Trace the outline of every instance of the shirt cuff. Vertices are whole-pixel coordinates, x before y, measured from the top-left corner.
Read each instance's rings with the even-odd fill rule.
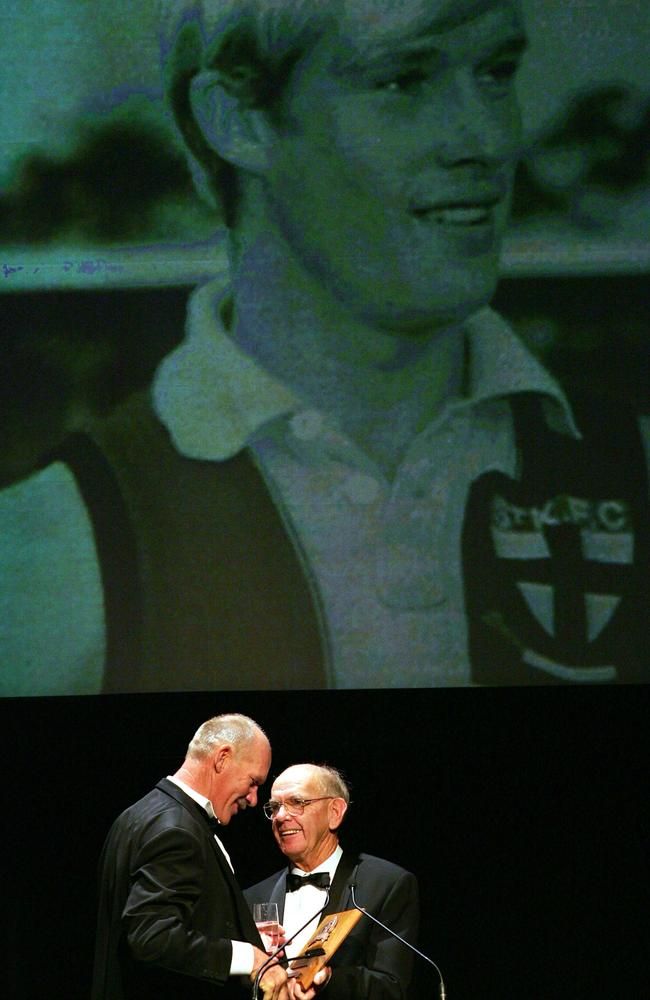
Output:
[[[230,971],[230,975],[250,975],[254,966],[254,952],[252,944],[242,941],[232,940],[232,954]]]

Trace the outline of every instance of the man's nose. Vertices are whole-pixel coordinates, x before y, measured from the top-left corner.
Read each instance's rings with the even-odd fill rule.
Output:
[[[441,112],[436,116],[434,141],[438,160],[444,166],[472,164],[498,165],[514,159],[520,151],[521,143],[519,110],[512,99],[505,97],[498,99],[486,94],[471,71],[461,71],[450,75],[441,104]]]
[[[246,796],[246,799],[250,806],[255,806],[257,803],[258,791],[257,787],[253,787]]]

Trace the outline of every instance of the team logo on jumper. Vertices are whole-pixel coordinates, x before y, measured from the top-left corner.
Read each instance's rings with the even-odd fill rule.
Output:
[[[521,506],[497,493],[491,497],[490,526],[494,553],[505,576],[523,601],[522,607],[529,613],[520,622],[524,636],[524,659],[544,669],[546,659],[551,673],[555,664],[562,671],[561,664],[585,662],[615,614],[629,588],[634,554],[634,536],[629,502],[617,498],[593,500],[566,494],[556,496],[539,505]]]

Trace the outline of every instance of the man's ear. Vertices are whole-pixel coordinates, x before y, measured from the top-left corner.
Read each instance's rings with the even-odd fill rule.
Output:
[[[229,744],[225,744],[220,746],[213,756],[214,767],[217,773],[221,773],[230,761],[232,757],[232,748]]]
[[[258,108],[247,107],[221,84],[219,72],[212,70],[207,70],[195,75],[190,86],[190,103],[194,119],[207,146],[222,159],[243,170],[253,174],[262,175],[267,170],[270,149],[273,139],[273,129],[264,112]]]
[[[334,830],[338,829],[342,822],[347,810],[347,804],[343,798],[339,797],[335,797],[330,802],[328,812],[329,826],[330,830]]]

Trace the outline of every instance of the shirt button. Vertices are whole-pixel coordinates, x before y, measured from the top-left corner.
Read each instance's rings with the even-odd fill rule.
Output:
[[[289,425],[294,436],[300,440],[313,440],[321,434],[323,426],[323,417],[317,410],[304,410],[293,415]]]
[[[349,476],[343,484],[343,489],[349,500],[353,503],[361,505],[365,505],[373,503],[377,498],[379,494],[379,484],[375,478],[365,473],[356,473]]]

